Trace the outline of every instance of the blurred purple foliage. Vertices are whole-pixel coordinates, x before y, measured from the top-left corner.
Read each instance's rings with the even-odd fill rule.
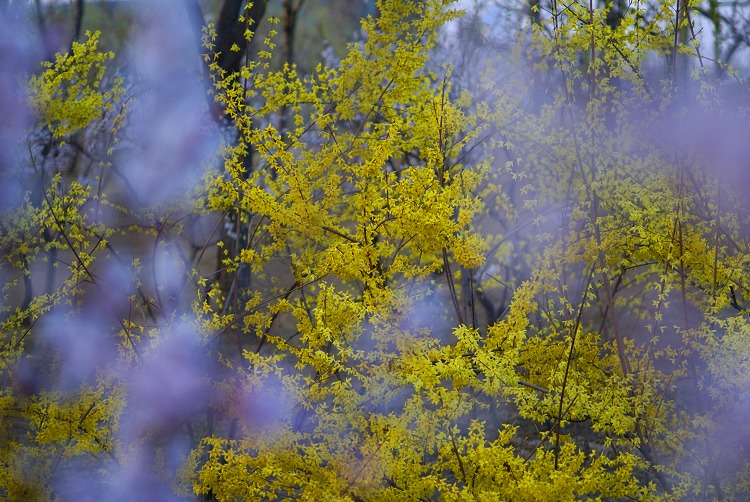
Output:
[[[135,192],[136,202],[141,205],[176,201],[191,191],[202,175],[202,169],[216,152],[219,140],[218,127],[209,115],[206,87],[202,81],[203,69],[199,48],[190,28],[190,21],[181,3],[173,0],[164,0],[139,6],[136,29],[130,48],[130,56],[134,63],[132,79],[135,94],[128,123],[124,134],[135,148],[126,156],[124,172]]]
[[[26,149],[26,139],[27,129],[31,126],[33,117],[26,101],[25,92],[26,78],[38,68],[35,62],[39,61],[41,53],[38,40],[28,22],[22,5],[18,1],[6,5],[0,2],[0,70],[0,212],[17,207],[22,201],[23,196],[24,156]]]

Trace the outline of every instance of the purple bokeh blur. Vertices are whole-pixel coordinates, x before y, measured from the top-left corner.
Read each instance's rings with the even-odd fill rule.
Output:
[[[208,409],[212,396],[212,380],[216,370],[191,322],[185,321],[162,331],[160,342],[143,356],[143,361],[132,369],[128,377],[127,404],[122,416],[119,439],[128,451],[128,461],[116,476],[113,488],[118,500],[182,500],[173,491],[169,481],[174,475],[165,476],[165,471],[176,470],[194,445],[190,443],[186,433],[188,421]]]
[[[135,289],[134,279],[130,270],[115,263],[109,263],[98,276],[96,284],[91,286],[83,307],[78,311],[67,309],[63,306],[58,307],[52,314],[43,319],[39,334],[40,340],[51,352],[55,357],[59,366],[54,382],[38,382],[41,387],[48,387],[53,383],[57,390],[72,392],[82,384],[95,385],[97,371],[118,371],[118,354],[115,342],[115,334],[122,327],[118,320],[118,315],[127,311],[130,298]]]
[[[267,434],[274,434],[283,423],[291,409],[292,398],[279,380],[273,377],[268,377],[262,381],[262,385],[253,389],[241,383],[230,398],[236,400],[234,414],[248,427],[254,429],[261,429]]]
[[[130,58],[133,62],[134,100],[124,135],[134,147],[124,158],[123,173],[133,187],[138,204],[156,204],[180,201],[192,189],[215,154],[220,139],[218,125],[210,118],[206,85],[202,80],[203,71],[200,51],[183,3],[176,0],[162,0],[158,2],[140,2],[138,6],[137,25],[130,47]]]
[[[17,207],[23,199],[22,181],[24,164],[23,157],[26,147],[26,135],[33,117],[26,101],[25,90],[25,80],[37,67],[41,52],[39,45],[20,2],[14,2],[7,5],[0,4],[0,89],[0,212]]]
[[[171,430],[189,416],[205,408],[210,397],[210,377],[212,370],[207,354],[196,333],[194,325],[188,322],[184,322],[165,330],[157,346],[149,350],[143,357],[143,361],[132,372],[129,379],[127,422],[122,428],[123,438],[129,442],[144,435],[146,429],[153,427],[165,427]]]

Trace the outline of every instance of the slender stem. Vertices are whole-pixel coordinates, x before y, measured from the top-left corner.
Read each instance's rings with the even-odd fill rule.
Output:
[[[562,384],[560,394],[556,432],[554,451],[555,461],[555,469],[557,470],[559,466],[559,456],[560,432],[563,420],[563,409],[566,389],[571,365],[573,360],[575,344],[580,325],[583,312],[595,268],[592,266],[586,283],[584,286],[582,296],[577,313],[574,325],[570,333],[571,341]]]

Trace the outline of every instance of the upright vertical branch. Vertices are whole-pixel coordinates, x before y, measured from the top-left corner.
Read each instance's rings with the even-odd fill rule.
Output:
[[[713,259],[712,294],[712,304],[715,309],[717,302],[718,266],[719,246],[721,214],[721,182],[722,178],[720,170],[717,186],[717,193],[716,195],[717,207],[714,228],[714,234],[713,238],[714,242]]]
[[[81,33],[83,17],[84,17],[85,4],[85,0],[76,0],[73,35],[71,43],[79,40]]]
[[[559,469],[560,432],[564,415],[564,403],[570,368],[574,357],[575,344],[588,294],[589,288],[592,280],[595,267],[592,266],[587,280],[583,287],[583,292],[573,327],[570,332],[570,346],[560,393],[557,421],[555,435],[554,455],[555,463],[555,469]]]
[[[281,57],[281,67],[289,66],[290,71],[295,62],[294,48],[298,14],[304,0],[283,0],[282,7],[282,17],[281,22],[282,26]],[[287,130],[289,118],[289,106],[283,105],[280,110],[279,130],[282,134]]]
[[[680,54],[680,47],[687,43],[688,37],[689,13],[687,0],[675,0],[674,31],[672,43],[671,60],[672,94],[674,98],[679,90],[685,85],[687,65],[686,57]]]
[[[267,0],[257,0],[246,6],[243,13],[243,0],[224,0],[219,11],[216,27],[217,31],[216,46],[219,67],[229,76],[240,71],[243,58],[249,61],[251,54],[248,33],[251,29],[256,29],[265,14],[267,4]],[[250,269],[244,262],[233,274],[225,274],[222,286],[228,306],[230,301],[234,300],[235,307],[239,306],[240,294],[249,286],[250,278]],[[231,216],[231,223],[235,235],[234,242],[227,242],[226,249],[230,250],[230,259],[236,258],[247,243],[247,230],[242,223],[242,216],[240,211],[235,211]],[[245,176],[249,176],[253,161],[252,149],[249,144],[244,162],[246,167]],[[249,83],[247,78],[243,83],[243,103],[246,103]],[[217,259],[217,269],[221,269],[221,255]],[[244,47],[244,50],[236,50],[236,47]]]
[[[242,58],[245,54],[241,51],[231,51],[232,46],[236,45],[242,47],[246,45],[245,30],[250,26],[255,29],[264,15],[266,10],[267,0],[256,0],[244,14],[245,21],[240,20],[244,0],[223,0],[216,24],[217,35],[216,44],[216,51],[219,55],[218,61],[220,67],[229,73],[239,71]]]
[[[461,310],[454,281],[446,248],[442,248],[443,264],[450,295],[458,321],[460,325],[464,325],[464,319]]]
[[[282,61],[282,65],[287,64],[293,64],[295,60],[294,47],[298,14],[305,0],[283,0],[282,7],[282,16],[281,20],[282,28],[282,47],[281,51]]]

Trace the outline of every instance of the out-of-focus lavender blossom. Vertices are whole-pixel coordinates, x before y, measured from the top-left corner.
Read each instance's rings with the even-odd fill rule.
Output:
[[[41,336],[49,345],[59,364],[59,372],[55,377],[55,386],[63,390],[74,390],[84,383],[94,383],[97,369],[103,368],[116,359],[117,354],[111,338],[112,330],[111,318],[107,312],[97,312],[87,308],[82,313],[66,313],[60,310],[47,318],[41,329]]]
[[[0,211],[11,209],[23,201],[23,166],[26,132],[32,121],[32,114],[26,101],[25,86],[26,79],[40,59],[40,49],[37,43],[38,37],[33,36],[32,30],[28,24],[23,2],[13,2],[8,5],[0,4],[0,81]]]
[[[141,361],[128,371],[127,378],[127,405],[122,417],[119,434],[127,459],[112,478],[112,495],[115,500],[147,500],[162,501],[183,500],[172,491],[168,481],[171,476],[162,471],[176,470],[194,445],[190,444],[186,432],[187,424],[208,407],[211,397],[211,377],[216,372],[191,323],[185,322],[165,329],[157,346],[145,351]]]
[[[185,451],[176,452],[173,448],[168,447],[158,454],[154,448],[145,448],[141,445],[135,445],[123,458],[119,459],[119,464],[105,457],[99,458],[101,462],[98,469],[84,468],[76,458],[65,460],[59,465],[57,477],[54,481],[54,492],[57,500],[85,502],[118,501],[136,501],[173,502],[191,500],[178,496],[162,474],[166,466],[184,458]]]
[[[164,333],[159,345],[146,353],[143,362],[134,368],[129,381],[128,399],[128,409],[125,414],[127,422],[121,426],[125,441],[130,441],[143,436],[150,429],[157,428],[172,431],[179,430],[187,418],[205,408],[208,404],[211,390],[210,381],[212,367],[205,348],[200,342],[194,328],[188,323],[173,326],[170,333]]]
[[[174,446],[178,440],[173,438],[162,453],[157,454],[157,449],[141,446],[136,446],[136,450],[130,454],[127,464],[123,466],[121,470],[111,477],[105,500],[121,501],[168,502],[186,501],[191,499],[177,495],[169,482],[163,475],[163,470],[176,461],[183,452],[176,452]]]
[[[185,279],[188,273],[182,260],[181,260],[177,250],[172,245],[158,248],[155,254],[153,266],[155,286],[153,287],[158,288],[158,296],[163,306],[170,313],[179,308],[177,301],[181,296],[181,290],[185,283]]]
[[[261,386],[252,390],[245,388],[238,388],[236,396],[238,407],[236,411],[244,423],[251,429],[261,429],[271,433],[276,429],[282,426],[284,420],[291,408],[291,397],[278,379],[266,378]]]
[[[205,83],[201,81],[203,61],[183,2],[163,0],[158,2],[141,2],[138,7],[138,26],[131,44],[130,56],[134,63],[135,95],[125,136],[134,147],[125,156],[123,170],[140,204],[154,204],[177,201],[193,188],[216,150],[219,140],[219,127],[210,119]]]
[[[45,319],[40,330],[40,339],[56,358],[59,366],[54,385],[60,390],[67,391],[74,390],[83,383],[94,383],[98,369],[114,370],[118,356],[113,333],[119,328],[118,317],[127,311],[128,302],[134,288],[133,279],[128,270],[119,265],[111,263],[98,275],[96,283],[88,293],[87,300],[80,312],[72,312],[63,307]],[[46,386],[46,382],[38,382],[38,385]]]
[[[91,470],[77,468],[72,462],[61,470],[63,471],[55,483],[55,494],[59,500],[65,501],[72,500],[79,502],[98,502],[104,500],[111,500],[104,495],[108,492],[108,486],[107,481],[104,476]]]
[[[689,107],[678,116],[669,116],[647,131],[650,144],[655,144],[674,152],[677,160],[690,158],[701,161],[704,165],[713,170],[724,187],[730,187],[739,195],[744,198],[744,203],[750,205],[750,180],[748,166],[750,155],[750,125],[741,114],[734,115],[723,112],[716,112],[696,105]],[[747,108],[750,104],[750,94],[743,86],[729,91],[719,93],[719,98],[724,104],[724,108],[729,110]]]
[[[432,337],[444,338],[450,334],[454,325],[453,315],[455,311],[448,290],[440,288],[433,289],[430,285],[424,284],[413,287],[412,294],[422,293],[413,303],[410,312],[403,321],[404,327],[411,331],[415,331],[424,328],[429,328]]]

